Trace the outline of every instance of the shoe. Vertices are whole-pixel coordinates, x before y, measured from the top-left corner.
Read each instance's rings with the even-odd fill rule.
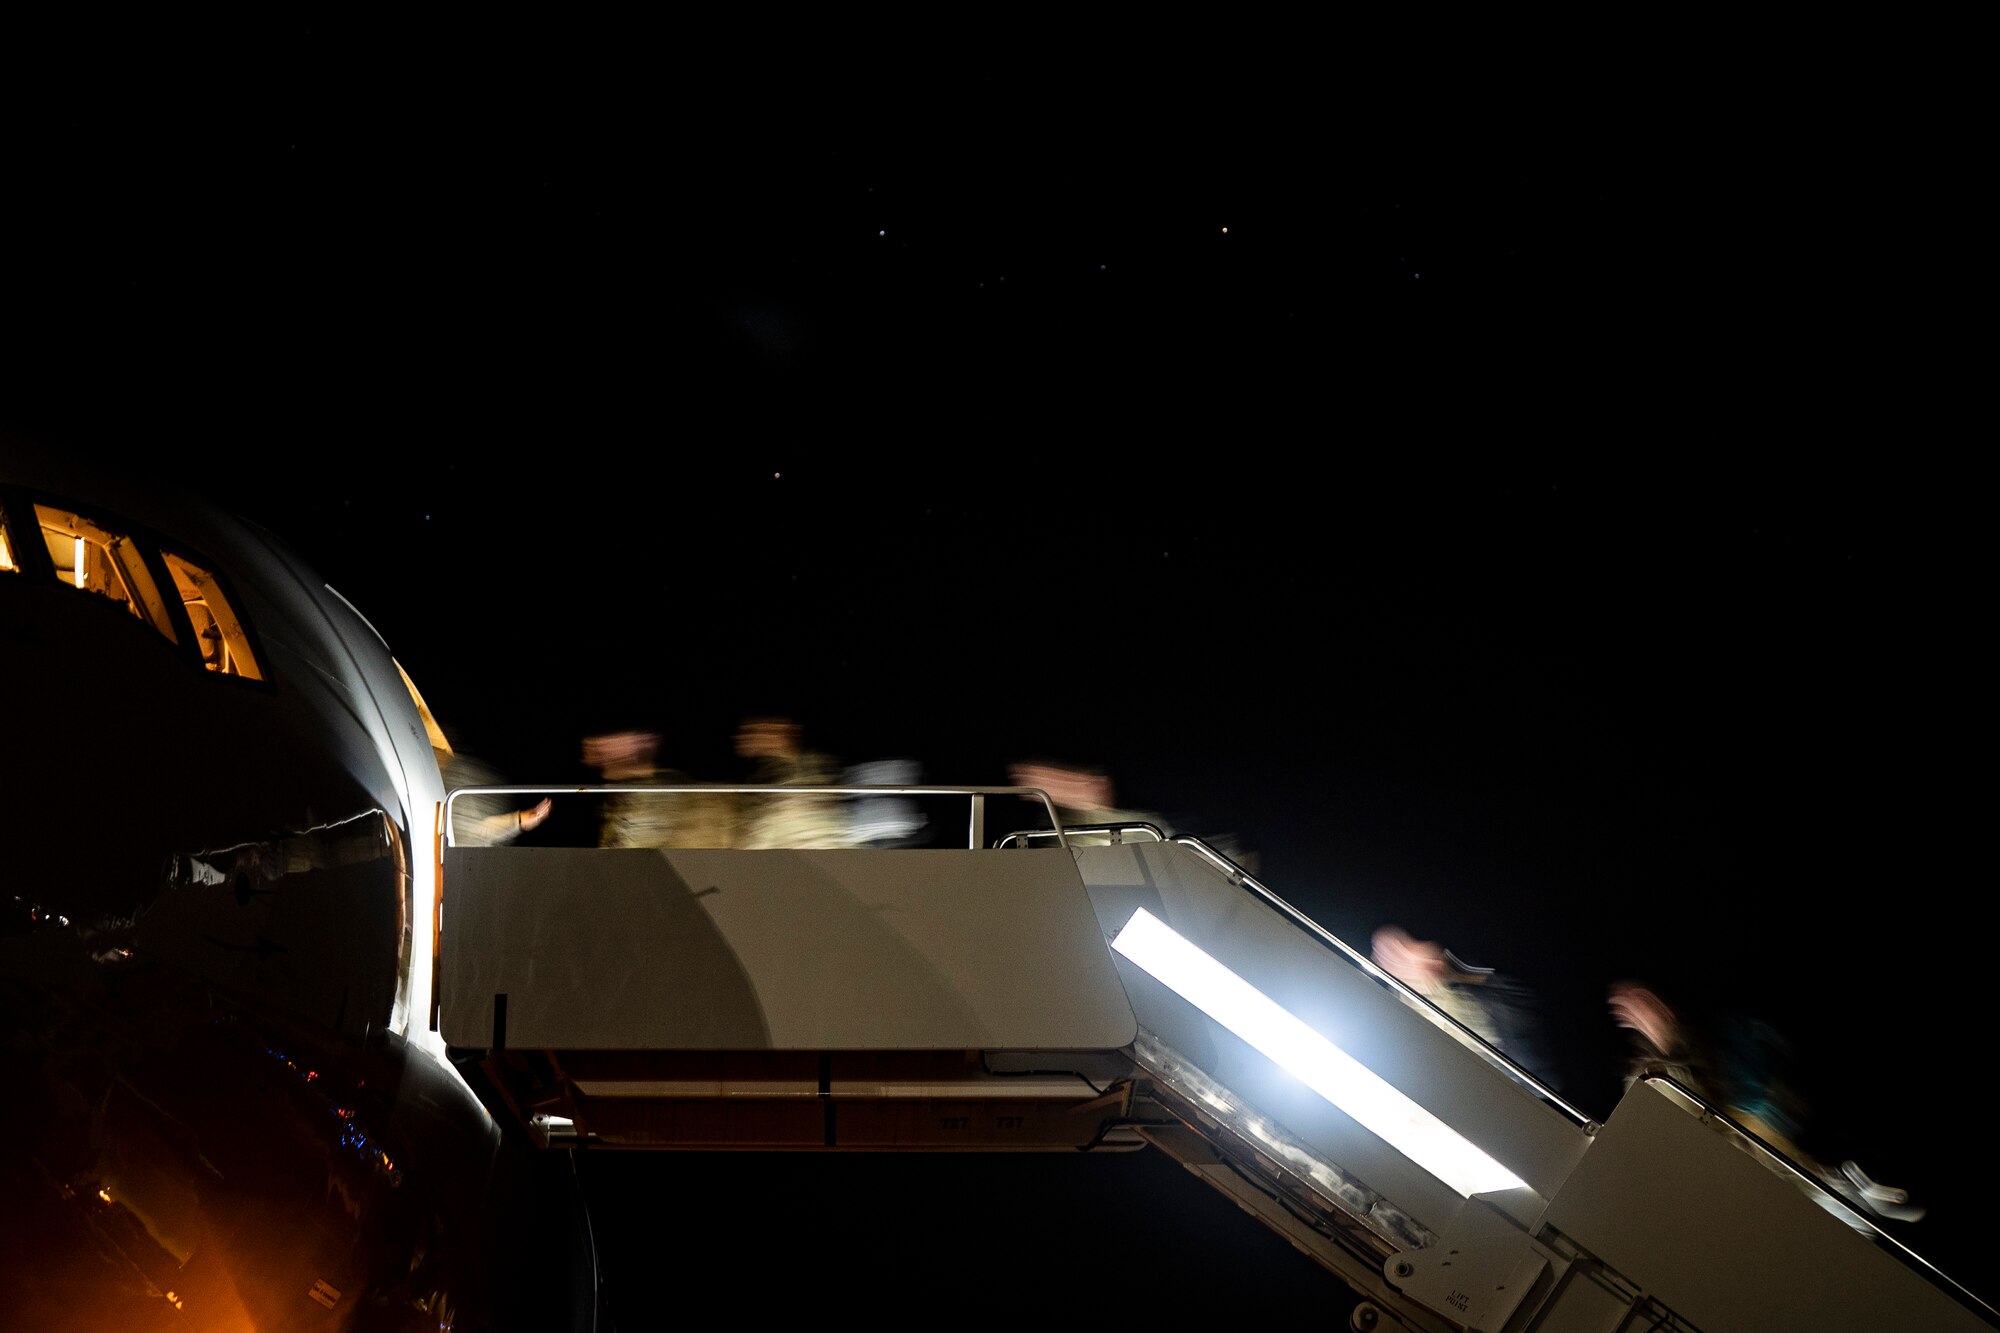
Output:
[[[1851,1189],[1842,1191],[1875,1215],[1899,1221],[1913,1222],[1924,1217],[1926,1209],[1910,1204],[1908,1192],[1902,1189],[1883,1185],[1873,1180],[1852,1159],[1840,1163],[1840,1172]]]

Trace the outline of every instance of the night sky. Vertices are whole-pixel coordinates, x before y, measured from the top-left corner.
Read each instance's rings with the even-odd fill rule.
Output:
[[[1734,117],[1627,116],[1592,90],[1501,104],[1369,101],[1300,82],[859,69],[808,78],[740,67],[654,80],[592,76],[585,41],[382,55],[361,39],[281,30],[227,96],[73,95],[7,125],[7,422],[210,491],[290,540],[376,624],[438,711],[517,781],[579,781],[578,738],[602,726],[651,725],[697,777],[737,778],[728,732],[746,711],[789,711],[841,759],[917,756],[934,782],[991,783],[1028,756],[1103,766],[1125,805],[1252,848],[1263,882],[1356,946],[1391,920],[1536,986],[1570,1098],[1600,1117],[1616,1104],[1619,1045],[1602,1003],[1609,980],[1639,976],[1694,1008],[1759,1013],[1795,1039],[1821,1145],[1933,1206],[1898,1237],[1979,1288],[1978,1140],[1952,1135],[1977,1049],[1990,870],[1972,841],[1984,824],[1986,527],[1967,477],[1930,454],[1949,417],[1948,297],[1923,275],[1905,160],[1834,120],[1805,129],[1752,100]],[[1182,1272],[1276,1312],[1342,1294],[1286,1245],[1151,1154],[1099,1163],[637,1160],[630,1170],[673,1213],[697,1197],[717,1228],[618,1242],[712,1268],[735,1246],[782,1258],[806,1289],[868,1279],[870,1237],[900,1246],[909,1288],[1060,1307],[1067,1274],[1148,1300],[1148,1273]]]

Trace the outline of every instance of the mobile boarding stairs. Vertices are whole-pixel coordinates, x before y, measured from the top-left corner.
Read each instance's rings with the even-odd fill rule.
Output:
[[[441,911],[435,1026],[489,1106],[551,1149],[834,1151],[1039,1151],[1163,1149],[1357,1293],[1353,1327],[1431,1333],[1993,1333],[2000,1316],[1714,1108],[1669,1080],[1635,1082],[1605,1123],[1596,1124],[1200,840],[1137,824],[1064,828],[1042,792],[978,787],[725,787],[645,787],[662,798],[724,790],[741,798],[894,796],[958,804],[967,822],[963,846],[781,850],[453,846],[440,837]],[[1036,829],[988,838],[988,813],[1026,801],[1047,815]],[[464,788],[446,800],[474,792],[599,793],[637,788]]]

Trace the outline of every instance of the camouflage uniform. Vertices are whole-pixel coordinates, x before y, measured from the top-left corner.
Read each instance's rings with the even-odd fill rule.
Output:
[[[600,835],[600,847],[721,848],[734,846],[737,832],[736,797],[731,793],[671,793],[619,792],[604,797]],[[662,770],[644,781],[645,785],[686,785],[693,780],[674,770]]]
[[[457,846],[494,846],[513,842],[522,832],[517,798],[504,792],[459,796],[451,805],[453,843]],[[437,751],[440,769],[446,790],[462,787],[500,785],[504,779],[483,761],[459,751]]]
[[[842,797],[830,795],[778,796],[750,795],[743,796],[740,846],[747,848],[832,848],[852,845]],[[842,774],[829,756],[807,750],[787,759],[766,756],[757,761],[751,781],[760,785],[838,785]]]

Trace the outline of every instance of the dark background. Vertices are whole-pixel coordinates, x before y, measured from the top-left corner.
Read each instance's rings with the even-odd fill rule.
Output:
[[[1612,97],[1615,78],[1499,97],[1443,86],[1364,91],[1286,70],[1213,79],[852,65],[814,74],[745,62],[650,73],[609,33],[372,36],[298,26],[244,34],[257,58],[141,86],[99,70],[6,126],[5,360],[9,422],[211,492],[288,539],[377,625],[438,712],[516,781],[579,781],[578,738],[604,726],[657,727],[670,761],[704,778],[739,777],[728,734],[749,710],[789,711],[838,758],[919,757],[933,782],[997,783],[1015,758],[1103,766],[1124,804],[1250,848],[1263,881],[1356,947],[1391,920],[1524,979],[1543,996],[1563,1090],[1589,1114],[1610,1114],[1622,1049],[1602,1003],[1608,981],[1638,976],[1695,1011],[1758,1013],[1794,1040],[1818,1149],[1911,1189],[1932,1214],[1894,1234],[1984,1293],[1981,1151],[1965,1126],[1983,1055],[1986,533],[1968,460],[1946,192],[1873,105],[1772,86],[1701,104]],[[1165,1273],[1275,1309],[1343,1299],[1322,1273],[1151,1153],[1102,1161],[631,1158],[598,1182],[628,1310],[657,1262],[716,1272],[746,1255],[777,1258],[772,1300],[805,1309],[893,1267],[911,1297],[1054,1302],[1068,1280],[1112,1284],[1145,1301]]]

